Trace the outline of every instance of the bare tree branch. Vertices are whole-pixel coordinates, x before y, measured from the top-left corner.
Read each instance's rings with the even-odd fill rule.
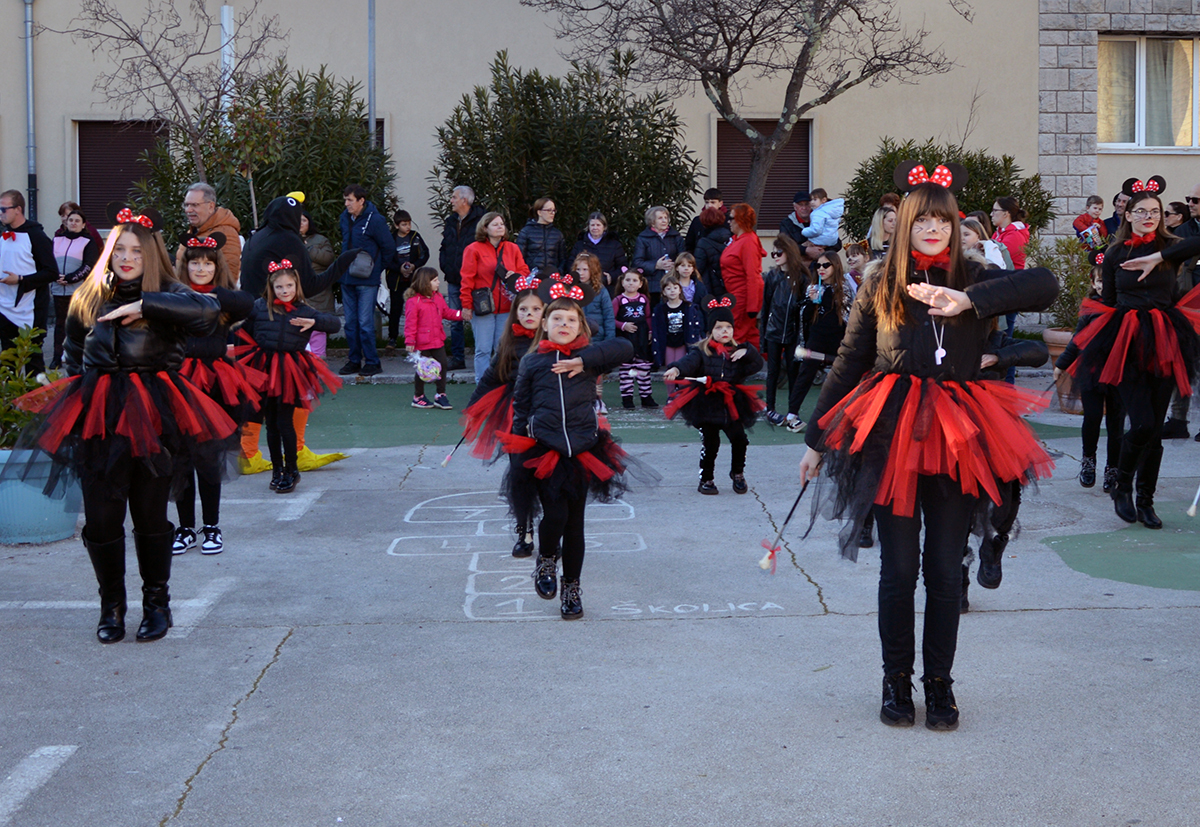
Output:
[[[219,17],[209,13],[203,0],[147,0],[140,17],[123,15],[110,0],[80,0],[79,13],[63,30],[41,27],[37,31],[70,36],[73,41],[87,43],[111,63],[97,75],[93,89],[124,118],[158,120],[168,127],[174,137],[185,139],[194,162],[198,181],[208,178],[200,149],[208,130],[217,124],[222,104],[231,97],[238,83],[260,75],[279,54],[271,49],[285,37],[277,16],[259,17],[260,0],[253,0],[235,17],[232,35],[235,57],[230,71],[223,72],[220,61],[224,45]]]

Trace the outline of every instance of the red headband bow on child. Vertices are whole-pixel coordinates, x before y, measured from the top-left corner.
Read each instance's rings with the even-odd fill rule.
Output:
[[[931,181],[948,189],[953,181],[953,173],[947,166],[938,164],[931,177],[923,165],[918,165],[908,172],[907,181],[912,186]]]
[[[186,246],[190,248],[203,248],[216,249],[218,245],[216,239],[210,236],[210,237],[202,239],[196,238],[189,238],[186,243]]]
[[[270,262],[267,268],[269,273],[273,273],[280,270],[287,270],[294,269],[292,263],[287,259],[283,259],[278,262]]]
[[[1159,183],[1155,180],[1152,179],[1144,182],[1139,180],[1130,185],[1133,193],[1149,192],[1154,193],[1159,192]]]
[[[533,275],[527,276],[522,275],[517,278],[514,284],[514,293],[523,291],[529,289],[536,289],[540,283],[540,279]]]
[[[137,223],[148,229],[154,229],[153,220],[145,215],[136,215],[128,208],[124,208],[116,214],[116,222],[120,224]]]
[[[580,286],[574,285],[569,287],[561,283],[553,283],[550,288],[549,293],[552,299],[556,299],[564,297],[578,301],[584,300],[584,293]],[[553,274],[551,278],[557,278],[557,274]]]
[[[714,309],[722,307],[732,307],[732,302],[727,295],[719,300],[715,299],[710,300],[707,304],[707,309]]]

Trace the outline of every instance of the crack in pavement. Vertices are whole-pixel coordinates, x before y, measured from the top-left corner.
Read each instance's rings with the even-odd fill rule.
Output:
[[[423,458],[427,450],[431,447],[431,443],[427,443],[421,446],[416,462],[408,466],[406,473],[399,483],[398,490],[402,490],[409,477],[417,466],[422,466]]]
[[[822,608],[824,614],[831,614],[830,610],[825,601],[822,587],[799,563],[795,553],[788,544],[786,539],[781,537],[780,542],[790,557],[793,565],[808,581],[816,590],[818,601]],[[756,488],[752,486],[750,490],[759,504],[775,532],[779,533],[779,528],[765,503],[759,495]]]
[[[175,810],[159,822],[159,827],[163,827],[181,813],[192,790],[194,783],[209,762],[220,752],[224,750],[228,742],[230,732],[238,720],[240,705],[255,694],[267,672],[280,658],[282,649],[295,631],[294,627],[289,629],[277,646],[271,660],[264,666],[248,691],[234,703],[230,719],[223,729],[216,747],[202,760],[194,772],[184,781],[184,790],[177,802]]]

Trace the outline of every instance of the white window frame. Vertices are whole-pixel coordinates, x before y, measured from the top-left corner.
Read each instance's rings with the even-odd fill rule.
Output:
[[[1100,37],[1104,41],[1136,42],[1135,73],[1135,141],[1131,143],[1124,142],[1098,143],[1097,151],[1110,154],[1200,154],[1200,38],[1192,37],[1193,56],[1192,99],[1192,146],[1145,146],[1146,134],[1146,57],[1148,40],[1189,40],[1186,34],[1182,32],[1175,36],[1160,37],[1108,35]]]

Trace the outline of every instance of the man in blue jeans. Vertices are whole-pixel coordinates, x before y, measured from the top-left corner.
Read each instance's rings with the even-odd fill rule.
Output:
[[[485,212],[482,207],[474,204],[476,194],[469,186],[461,185],[454,188],[450,197],[451,213],[445,217],[443,228],[443,237],[439,252],[439,263],[447,288],[447,303],[451,308],[462,310],[459,290],[461,279],[460,271],[464,248],[474,242],[477,224]],[[450,326],[451,352],[451,371],[465,368],[464,330],[462,322],[452,322]]]
[[[376,345],[374,314],[382,271],[389,267],[398,267],[395,257],[395,245],[386,221],[374,204],[366,200],[366,190],[360,185],[355,184],[346,187],[343,193],[345,208],[339,219],[344,252],[357,249],[367,251],[373,264],[368,276],[353,276],[349,270],[341,279],[345,329],[349,351],[348,362],[338,371],[342,375],[355,375],[371,376],[382,372]]]

